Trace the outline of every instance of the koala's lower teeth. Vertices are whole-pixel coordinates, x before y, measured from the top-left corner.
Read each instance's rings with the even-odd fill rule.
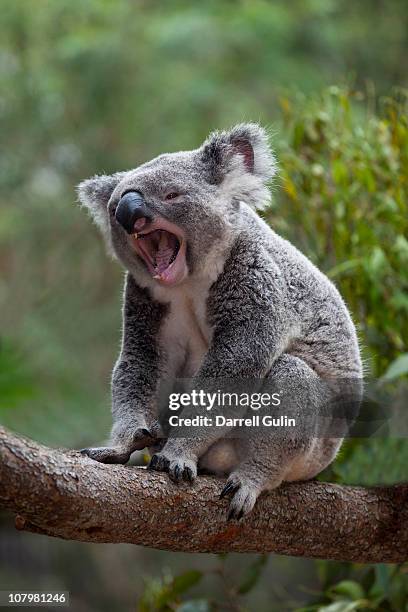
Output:
[[[181,244],[176,235],[163,229],[157,229],[150,232],[143,233],[133,232],[134,239],[138,241],[143,241],[142,253],[144,254],[144,258],[148,259],[149,264],[153,269],[153,278],[160,279],[162,276],[175,261],[179,252]]]

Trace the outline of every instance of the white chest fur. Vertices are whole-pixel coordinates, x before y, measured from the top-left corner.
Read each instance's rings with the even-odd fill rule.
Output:
[[[170,288],[157,287],[154,291],[154,298],[169,305],[169,310],[163,322],[159,335],[161,347],[165,356],[165,362],[166,373],[170,378],[177,377],[191,377],[197,372],[211,342],[212,330],[208,323],[207,316],[207,300],[209,287],[205,284],[189,283],[180,287]]]

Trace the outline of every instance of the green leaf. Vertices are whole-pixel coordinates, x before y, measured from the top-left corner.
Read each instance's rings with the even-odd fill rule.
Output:
[[[408,353],[404,353],[395,359],[390,365],[381,379],[382,382],[388,382],[396,379],[404,375],[408,374]]]
[[[202,577],[202,573],[197,570],[190,570],[174,578],[171,587],[172,594],[177,595],[183,593],[196,584],[200,581]]]
[[[268,555],[261,555],[256,561],[249,566],[246,573],[244,579],[238,589],[239,594],[246,594],[255,586],[259,579],[261,575],[263,569],[268,559]]]
[[[352,600],[356,600],[364,598],[365,594],[361,586],[357,582],[350,580],[343,580],[329,589],[328,591],[330,595],[335,594],[346,596]]]
[[[369,592],[370,598],[382,596],[380,597],[383,598],[388,595],[390,587],[392,575],[394,568],[390,566],[383,564],[379,564],[374,567],[375,580]]]
[[[338,264],[332,268],[326,273],[329,278],[334,278],[350,271],[352,271],[356,274],[355,270],[361,265],[362,258],[357,258],[355,259],[349,259],[342,262]]]
[[[387,266],[387,259],[385,254],[383,250],[379,246],[375,246],[372,251],[370,256],[366,262],[367,268],[370,273],[374,275],[381,274]]]
[[[151,579],[146,581],[145,590],[139,604],[138,612],[146,612],[164,610],[168,609],[169,604],[177,604],[180,600],[180,595],[199,582],[202,577],[202,572],[195,570],[190,570],[176,577],[166,576],[161,579]]]

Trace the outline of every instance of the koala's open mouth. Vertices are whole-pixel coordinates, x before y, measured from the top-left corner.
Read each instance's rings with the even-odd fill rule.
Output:
[[[137,252],[146,265],[153,278],[164,284],[169,285],[180,283],[186,276],[188,271],[185,257],[186,249],[186,243],[182,232],[175,226],[163,220],[153,222],[148,230],[131,235]]]

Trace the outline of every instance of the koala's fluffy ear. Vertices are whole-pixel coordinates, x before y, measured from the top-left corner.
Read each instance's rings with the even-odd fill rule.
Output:
[[[125,172],[119,172],[112,175],[96,175],[80,183],[77,188],[77,192],[80,203],[88,209],[95,222],[104,234],[107,232],[109,227],[108,218],[107,205],[111,195],[115,188],[127,173]]]
[[[270,147],[266,130],[254,123],[244,123],[235,126],[230,131],[214,132],[207,138],[200,150],[202,158],[208,169],[210,182],[220,185],[223,190],[227,189],[231,197],[241,199],[257,208],[261,208],[269,199],[270,195],[266,185],[276,172],[276,162]]]

